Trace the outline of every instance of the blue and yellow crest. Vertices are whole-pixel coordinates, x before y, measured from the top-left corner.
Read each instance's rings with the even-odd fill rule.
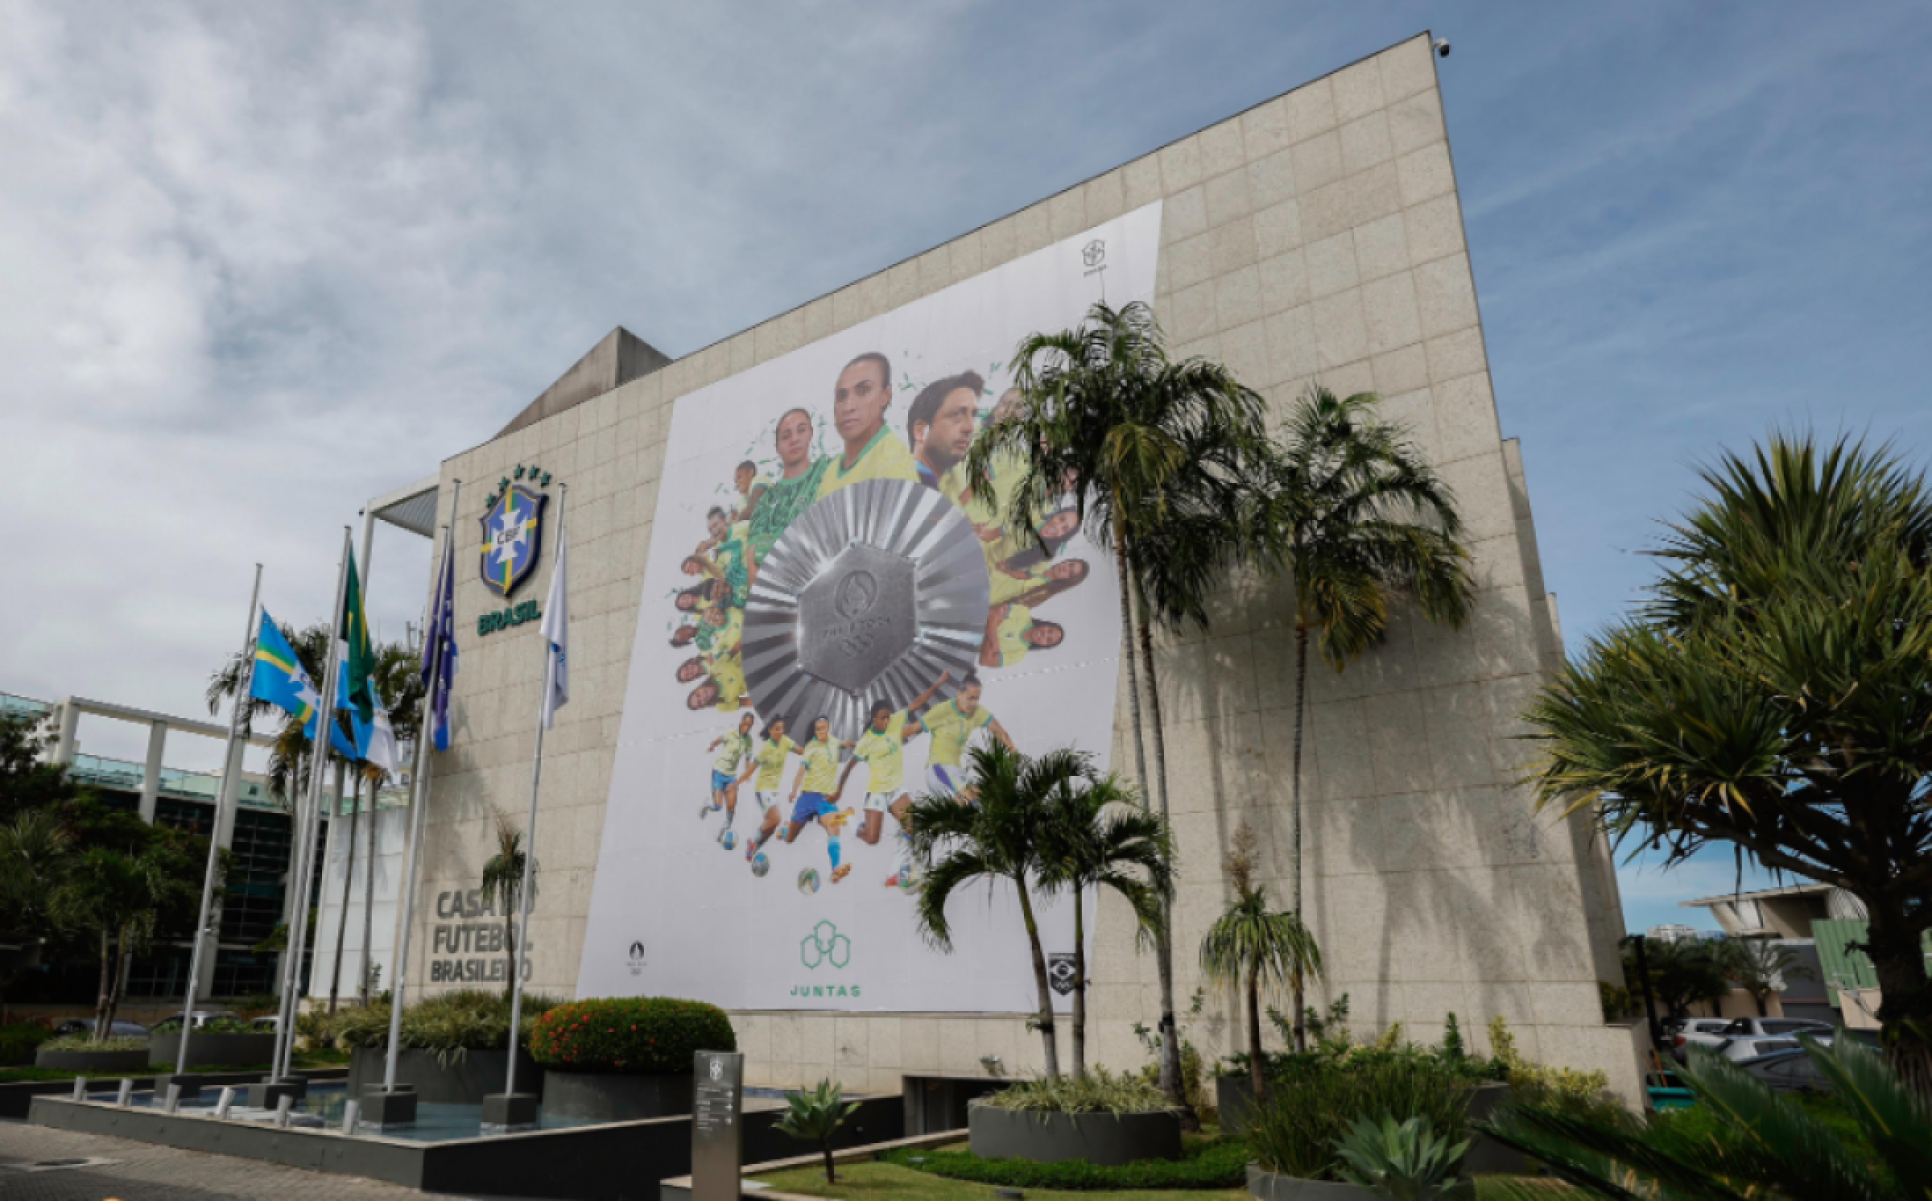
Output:
[[[482,519],[480,574],[485,584],[498,595],[506,598],[531,574],[539,558],[543,514],[549,498],[520,484],[507,486]]]

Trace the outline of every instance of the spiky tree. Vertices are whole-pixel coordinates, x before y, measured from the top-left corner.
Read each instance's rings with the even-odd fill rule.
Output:
[[[1673,1137],[1635,1117],[1532,1102],[1511,1105],[1477,1128],[1530,1156],[1572,1188],[1556,1195],[1659,1201],[1747,1201],[1770,1198],[1870,1201],[1932,1197],[1932,1110],[1878,1057],[1852,1040],[1839,1039],[1828,1050],[1805,1038],[1805,1050],[1820,1081],[1836,1100],[1831,1115],[1779,1094],[1714,1052],[1695,1047],[1685,1070],[1700,1109],[1708,1110],[1724,1137]],[[1548,1181],[1498,1175],[1485,1177],[1484,1197],[1507,1201],[1537,1201],[1551,1197]]]
[[[1307,695],[1307,667],[1311,642],[1337,672],[1383,640],[1395,604],[1410,599],[1427,620],[1460,627],[1473,610],[1474,594],[1469,555],[1460,542],[1462,523],[1451,491],[1400,426],[1378,416],[1376,395],[1362,392],[1340,399],[1327,389],[1312,385],[1293,409],[1278,442],[1256,460],[1248,530],[1255,554],[1290,579],[1293,594],[1296,652],[1291,818],[1292,912],[1299,917],[1304,906],[1302,766]],[[1306,1050],[1304,995],[1297,984],[1293,1000],[1295,1049]]]
[[[1142,560],[1136,558],[1179,498],[1195,492],[1188,484],[1208,467],[1197,451],[1210,436],[1232,445],[1260,437],[1263,402],[1222,366],[1197,359],[1171,360],[1150,308],[1137,302],[1116,310],[1101,302],[1075,330],[1030,335],[1016,348],[1014,380],[1023,400],[1017,411],[995,420],[977,437],[965,463],[969,488],[978,495],[989,492],[997,463],[1018,464],[1021,479],[1007,486],[1008,511],[1000,516],[1008,529],[1033,530],[1039,515],[1070,490],[1079,519],[1097,544],[1111,548],[1117,567],[1124,658],[1127,663],[1136,775],[1168,815],[1163,738],[1156,711],[1154,729],[1156,772],[1148,773],[1139,675],[1152,667],[1151,637],[1138,639],[1133,596]],[[1175,1010],[1171,946],[1165,921],[1156,946],[1160,984],[1161,1086],[1172,1104],[1184,1105]]]
[[[1539,696],[1526,716],[1542,758],[1533,779],[1540,803],[1570,812],[1597,803],[1612,835],[1662,849],[1666,863],[1682,862],[1710,846],[1725,846],[1765,867],[1840,888],[1863,903],[1870,917],[1864,943],[1883,993],[1879,1016],[1893,1064],[1911,1086],[1932,1097],[1932,995],[1922,943],[1932,921],[1932,810],[1925,802],[1932,785],[1932,498],[1923,475],[1888,450],[1841,438],[1823,448],[1810,436],[1779,433],[1750,455],[1727,454],[1701,473],[1708,492],[1654,551],[1666,568],[1638,615],[1593,640]]]
[[[1172,843],[1166,821],[1138,804],[1138,798],[1112,774],[1101,774],[1085,753],[1065,751],[1044,757],[1040,763],[1051,766],[1052,789],[1041,799],[1048,819],[1039,853],[1042,868],[1039,880],[1042,892],[1069,896],[1073,920],[1073,979],[1070,984],[1072,1075],[1081,1079],[1086,1075],[1087,972],[1085,908],[1087,892],[1107,889],[1126,901],[1143,936],[1154,938],[1161,930],[1173,888]]]
[[[510,972],[506,977],[506,997],[513,991],[517,971],[514,921],[520,899],[525,866],[523,834],[506,813],[498,810],[495,820],[496,853],[484,864],[480,882],[480,896],[484,902],[498,908],[503,918],[506,958]]]
[[[1222,866],[1235,894],[1200,944],[1200,963],[1203,976],[1224,990],[1244,996],[1247,1004],[1247,1035],[1252,1087],[1256,1106],[1267,1104],[1269,1097],[1261,1023],[1262,991],[1286,984],[1297,987],[1305,980],[1319,977],[1323,967],[1318,944],[1296,913],[1273,910],[1264,886],[1256,877],[1256,838],[1245,820],[1238,827]]]
[[[0,961],[0,1025],[6,1024],[5,989],[19,972],[36,961],[38,941],[53,932],[53,915],[49,907],[50,898],[64,881],[73,852],[72,837],[61,825],[57,814],[47,809],[30,809],[19,812],[12,821],[0,826],[0,937],[19,945]]]

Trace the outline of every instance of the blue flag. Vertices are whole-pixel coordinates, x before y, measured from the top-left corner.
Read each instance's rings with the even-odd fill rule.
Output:
[[[320,706],[319,689],[313,684],[288,641],[264,608],[261,615],[256,643],[255,660],[250,695],[281,708],[303,726],[304,732],[312,739],[315,733]]]
[[[448,751],[450,743],[448,700],[457,669],[458,654],[455,637],[453,537],[447,538],[437,595],[434,599],[422,654],[422,677],[430,699],[430,732],[437,751]]]

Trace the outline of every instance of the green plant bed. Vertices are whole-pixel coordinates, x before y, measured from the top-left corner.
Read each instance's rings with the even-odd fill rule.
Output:
[[[1028,1189],[1052,1189],[1087,1193],[1113,1189],[1133,1190],[1168,1189],[1191,1191],[1225,1189],[1242,1184],[1251,1155],[1245,1143],[1235,1138],[1184,1138],[1181,1160],[1143,1160],[1115,1167],[1104,1167],[1082,1162],[1042,1163],[1016,1159],[985,1159],[964,1151],[929,1151],[903,1150],[884,1153],[882,1161],[953,1179]],[[914,1158],[923,1158],[923,1164],[911,1164]]]
[[[814,1167],[758,1174],[747,1179],[769,1185],[772,1190],[791,1194],[837,1199],[896,1201],[994,1201],[996,1185],[951,1178],[916,1170],[898,1163],[881,1161],[840,1164],[837,1184],[827,1185],[822,1168]],[[1028,1186],[1025,1190],[1026,1201],[1251,1201],[1245,1189],[1189,1189],[1171,1188],[1072,1190]]]
[[[498,991],[458,990],[430,997],[404,1009],[399,1042],[402,1048],[430,1051],[445,1061],[468,1050],[504,1050],[510,1043],[509,1020],[510,998]],[[390,1017],[390,1006],[385,1003],[340,1011],[330,1019],[303,1017],[317,1044],[328,1044],[345,1051],[359,1049],[386,1050]],[[527,992],[523,998],[518,1044],[526,1046],[539,1018],[559,1003],[555,998]]]

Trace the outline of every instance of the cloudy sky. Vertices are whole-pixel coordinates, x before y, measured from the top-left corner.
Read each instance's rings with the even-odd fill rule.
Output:
[[[1505,434],[1523,438],[1547,575],[1572,643],[1617,615],[1651,572],[1640,552],[1695,489],[1694,465],[1782,423],[1892,437],[1916,455],[1932,444],[1932,278],[1926,200],[1932,193],[1932,13],[1923,4],[1165,3],[550,3],[126,5],[0,2],[0,499],[7,515],[7,612],[0,624],[0,691],[46,698],[76,694],[178,713],[197,712],[208,668],[238,644],[252,562],[266,563],[266,602],[279,619],[321,617],[342,529],[366,499],[434,472],[441,458],[484,440],[615,324],[680,356],[1428,27],[1453,41],[1441,77]],[[385,530],[374,548],[371,617],[392,638],[420,611],[428,544]],[[1728,859],[1624,872],[1631,925],[1682,918],[1675,901],[1731,886]],[[139,732],[93,722],[87,749],[138,758]],[[180,738],[172,762],[211,765],[214,751]]]

